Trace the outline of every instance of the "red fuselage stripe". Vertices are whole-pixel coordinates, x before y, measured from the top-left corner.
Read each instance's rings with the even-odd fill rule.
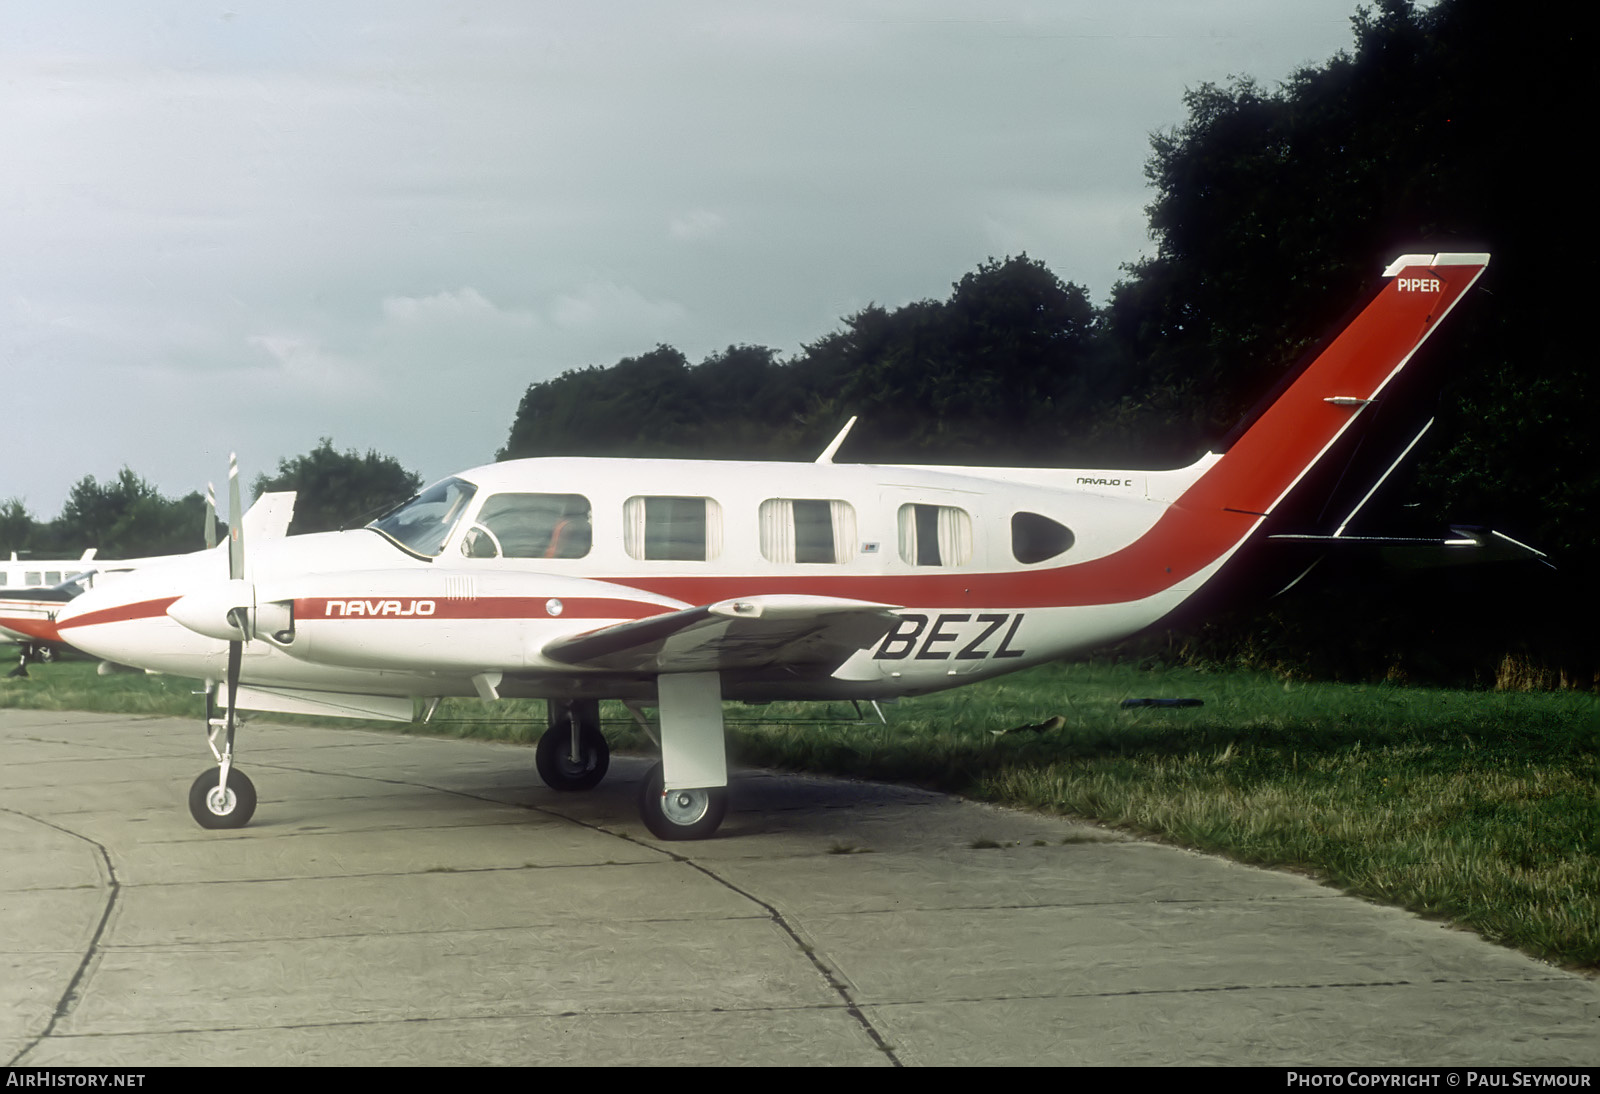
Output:
[[[179,599],[176,595],[152,600],[130,603],[84,614],[60,621],[59,627],[69,628],[121,622],[163,616],[171,605]]]
[[[444,597],[331,597],[305,598],[294,600],[294,615],[298,622],[363,619],[406,620],[446,619],[522,619],[526,618],[599,619],[637,618],[669,612],[675,609],[647,602],[607,598],[485,597],[470,599],[448,599]],[[549,611],[553,599],[559,600],[559,611]]]

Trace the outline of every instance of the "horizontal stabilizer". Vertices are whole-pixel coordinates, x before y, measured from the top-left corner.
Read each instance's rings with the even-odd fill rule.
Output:
[[[897,623],[892,605],[833,597],[797,595],[761,595],[722,601],[622,623],[553,641],[542,650],[550,659],[587,668],[660,674],[728,670],[783,665],[831,671],[851,655],[886,634]]]
[[[1451,527],[1452,536],[1436,538],[1283,534],[1268,536],[1270,542],[1304,545],[1343,552],[1368,552],[1376,555],[1389,564],[1405,568],[1424,568],[1437,566],[1509,561],[1536,561],[1553,568],[1545,554],[1493,529],[1463,525]]]

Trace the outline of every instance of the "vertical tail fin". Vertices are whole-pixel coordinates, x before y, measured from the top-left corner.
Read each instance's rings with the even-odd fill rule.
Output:
[[[1188,510],[1224,510],[1261,517],[1269,515],[1389,385],[1487,267],[1489,254],[1402,255],[1384,269],[1385,281],[1374,297],[1181,498],[1178,504]]]

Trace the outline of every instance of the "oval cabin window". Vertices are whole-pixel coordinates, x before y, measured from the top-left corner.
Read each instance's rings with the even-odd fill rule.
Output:
[[[1013,555],[1018,562],[1026,564],[1038,563],[1055,557],[1069,550],[1075,542],[1075,537],[1070,529],[1054,520],[1036,513],[1020,512],[1013,515],[1011,523]]]

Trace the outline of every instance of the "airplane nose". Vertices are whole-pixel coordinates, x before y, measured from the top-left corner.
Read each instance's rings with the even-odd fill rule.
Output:
[[[56,626],[62,641],[92,656],[121,664],[147,668],[159,668],[151,659],[172,643],[166,631],[181,630],[166,617],[166,611],[178,598],[178,593],[171,583],[146,581],[136,574],[87,591],[65,605],[56,617]]]
[[[92,590],[69,602],[57,613],[56,624],[66,640],[76,645],[82,640],[99,634],[117,625],[163,613],[177,596],[143,598],[128,595],[120,590]]]
[[[228,650],[228,641],[213,636],[211,626],[192,628],[168,613],[179,602],[196,596],[200,607],[232,598],[234,585],[228,580],[228,556],[221,548],[152,562],[95,585],[67,605],[58,616],[57,625],[64,642],[102,660],[151,671],[202,679],[216,674]],[[219,625],[226,625],[226,610],[215,612]]]

